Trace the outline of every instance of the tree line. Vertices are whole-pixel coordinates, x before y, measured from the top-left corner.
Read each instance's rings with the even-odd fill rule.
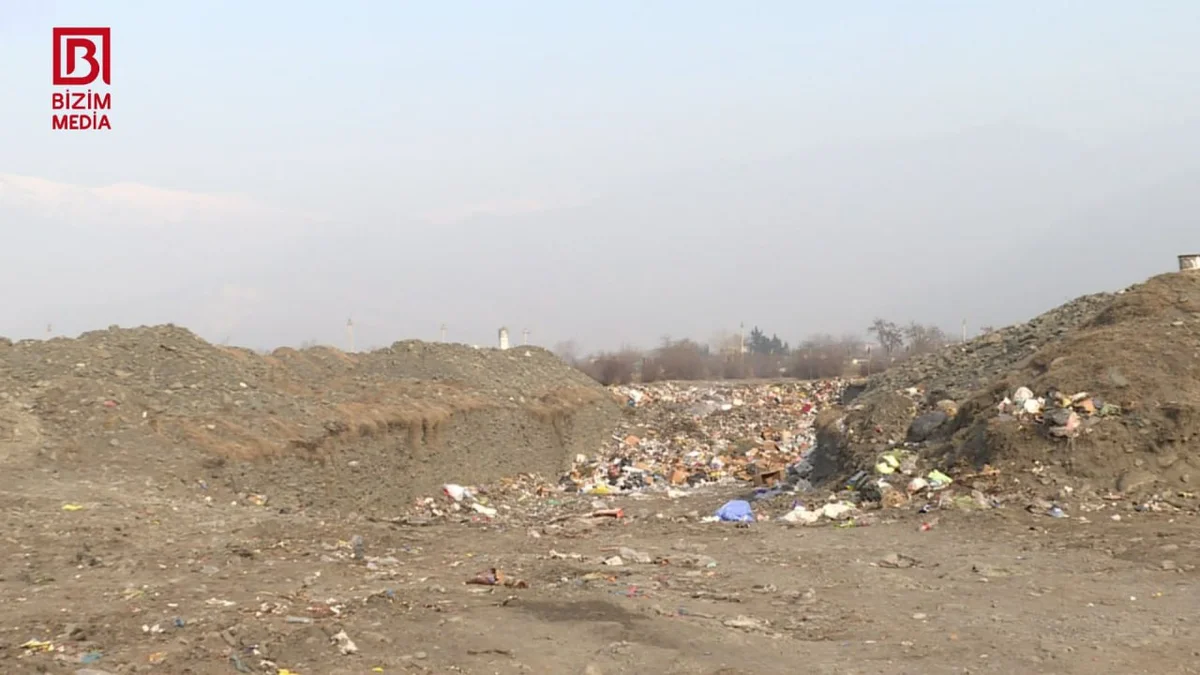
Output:
[[[669,380],[705,380],[767,378],[815,379],[844,376],[862,376],[881,371],[906,358],[940,349],[951,341],[947,333],[937,326],[911,322],[903,325],[877,318],[866,330],[867,340],[860,335],[848,334],[838,337],[828,334],[814,334],[792,345],[756,326],[745,335],[719,335],[705,342],[684,338],[663,337],[657,347],[648,350],[627,346],[620,349],[581,355],[574,340],[560,343],[553,349],[559,357],[606,385]]]

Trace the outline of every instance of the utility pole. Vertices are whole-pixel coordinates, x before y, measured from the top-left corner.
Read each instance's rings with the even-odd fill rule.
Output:
[[[442,323],[440,327],[440,341],[444,343],[447,337],[447,327],[445,323]]]
[[[354,328],[352,320],[348,317],[346,325],[347,342],[348,346],[348,352],[354,352]]]
[[[962,321],[962,341],[964,344],[967,340],[967,320],[964,318]]]
[[[529,346],[529,341],[530,329],[523,329],[523,339],[522,346]]]

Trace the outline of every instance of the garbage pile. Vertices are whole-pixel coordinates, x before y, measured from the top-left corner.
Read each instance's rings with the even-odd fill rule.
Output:
[[[950,453],[975,462],[977,440],[969,445],[959,434],[984,412],[989,418],[997,415],[996,400],[990,393],[1003,383],[1002,390],[1010,393],[1017,387],[1003,382],[1013,371],[1058,349],[1072,337],[1098,322],[1116,298],[1128,298],[1133,289],[1116,293],[1100,293],[1081,296],[1026,322],[991,331],[964,344],[953,344],[935,352],[909,358],[869,378],[860,391],[856,386],[842,415],[826,415],[818,423],[819,446],[812,457],[824,468],[813,480],[816,485],[833,478],[841,480],[862,469],[870,473],[881,453],[899,447],[919,450],[952,441],[956,449]],[[1053,395],[1047,395],[1047,417],[1037,417],[1056,433],[1076,434],[1086,412],[1076,411],[1080,419],[1071,418]],[[1065,384],[1035,383],[1033,377],[1024,373],[1020,381],[1048,394],[1059,391],[1080,391]],[[1014,415],[1029,399],[1016,403],[1010,398],[1005,410]],[[976,439],[991,432],[975,429]],[[955,461],[939,463],[944,470]]]
[[[1045,396],[1036,397],[1031,389],[1023,386],[1016,389],[1011,396],[1005,398],[996,406],[1002,421],[1013,419],[1030,420],[1045,427],[1051,437],[1073,439],[1091,427],[1103,417],[1115,416],[1121,413],[1120,406],[1104,401],[1100,396],[1082,392],[1068,396],[1056,390],[1049,390]]]
[[[939,451],[946,459],[965,465],[986,463],[1018,472],[1045,464],[1053,480],[1082,484],[1102,493],[1109,490],[1132,496],[1190,490],[1197,466],[1190,449],[1200,434],[1200,364],[1194,356],[1200,348],[1200,274],[1178,272],[1157,276],[1120,292],[1093,318],[1039,348],[1032,356],[963,403],[952,435]]]
[[[613,388],[633,412],[620,426],[610,442],[595,456],[578,455],[571,470],[559,480],[565,491],[602,494],[648,489],[679,489],[717,482],[748,481],[763,486],[802,484],[808,468],[803,460],[816,441],[813,423],[818,412],[836,403],[845,384],[841,379],[816,382],[696,385],[661,383]]]

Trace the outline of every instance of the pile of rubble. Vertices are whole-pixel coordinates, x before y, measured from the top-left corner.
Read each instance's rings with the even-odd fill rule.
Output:
[[[918,387],[935,401],[945,399],[960,401],[1004,374],[1041,348],[1089,321],[1110,304],[1117,294],[1099,293],[1080,297],[1048,311],[1026,322],[995,330],[962,344],[954,344],[935,352],[913,357],[869,378],[861,395],[885,391],[889,392]]]
[[[1015,419],[1030,421],[1044,426],[1050,436],[1069,439],[1077,437],[1103,418],[1121,414],[1120,406],[1105,401],[1100,397],[1082,391],[1069,396],[1055,390],[1048,391],[1046,395],[1038,397],[1027,387],[1022,386],[1016,389],[1010,397],[1005,397],[997,406],[1000,422]]]
[[[1088,485],[1095,494],[1144,492],[1183,493],[1200,466],[1187,447],[1200,436],[1200,318],[1200,275],[1183,272],[1161,275],[1117,293],[1085,296],[1030,321],[907,363],[872,379],[866,390],[838,410],[826,412],[817,422],[818,447],[809,457],[827,468],[822,477],[842,480],[857,472],[875,473],[887,452],[918,457],[926,470],[937,469],[957,477],[987,466],[1015,475],[1036,471],[1035,483]],[[914,473],[909,479],[929,480],[926,473]]]
[[[589,509],[603,509],[605,495],[662,491],[676,498],[692,487],[715,484],[743,484],[793,491],[806,489],[810,467],[804,459],[815,443],[813,424],[817,414],[837,401],[845,384],[838,380],[815,382],[737,383],[701,384],[662,383],[611,387],[612,393],[626,405],[626,416],[598,453],[577,453],[571,467],[554,482],[532,473],[484,485],[462,486],[451,482],[443,487],[442,494],[417,500],[410,517],[485,520],[517,511],[525,518],[558,513],[564,505],[584,504]],[[570,496],[589,496],[581,500],[571,500]]]
[[[978,411],[974,406],[964,406],[979,390],[994,388],[996,380],[1094,319],[1121,294],[1103,293],[1082,296],[1023,323],[996,330],[962,344],[950,345],[934,353],[914,357],[868,379],[863,386],[849,389],[844,408],[823,416],[817,423],[818,447],[812,456],[819,468],[814,482],[844,477],[877,465],[880,454],[903,445],[915,448],[942,443],[962,427],[964,418]],[[1056,412],[1050,417],[1052,422],[1062,415]],[[941,465],[941,457],[933,463]]]
[[[1200,365],[1195,356],[1200,350],[1200,274],[1182,272],[1161,275],[1125,290],[1091,320],[1046,347],[966,402],[939,451],[952,461],[1023,467],[1038,463],[1051,466],[1050,473],[1085,478],[1099,490],[1185,492],[1200,464],[1189,447],[1200,435]]]
[[[819,411],[837,402],[845,383],[838,381],[695,385],[664,383],[614,389],[625,401],[630,413],[606,446],[595,456],[578,455],[571,470],[559,482],[566,490],[597,494],[652,488],[673,489],[727,481],[749,481],[766,486],[803,481],[805,471],[804,457],[815,444],[813,423]]]

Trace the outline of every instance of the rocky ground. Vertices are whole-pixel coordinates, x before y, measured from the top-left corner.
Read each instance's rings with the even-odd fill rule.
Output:
[[[673,384],[605,391],[539,349],[487,350],[404,342],[368,355],[321,349],[260,354],[211,346],[176,327],[101,331],[76,340],[0,344],[0,556],[0,673],[272,673],[279,675],[362,673],[748,674],[769,673],[1200,673],[1197,636],[1200,499],[1191,491],[1200,306],[1200,278],[1167,274],[1116,296],[1090,298],[874,379],[860,396],[839,407],[842,382]],[[732,499],[753,510],[754,522],[722,522],[714,515]]]

